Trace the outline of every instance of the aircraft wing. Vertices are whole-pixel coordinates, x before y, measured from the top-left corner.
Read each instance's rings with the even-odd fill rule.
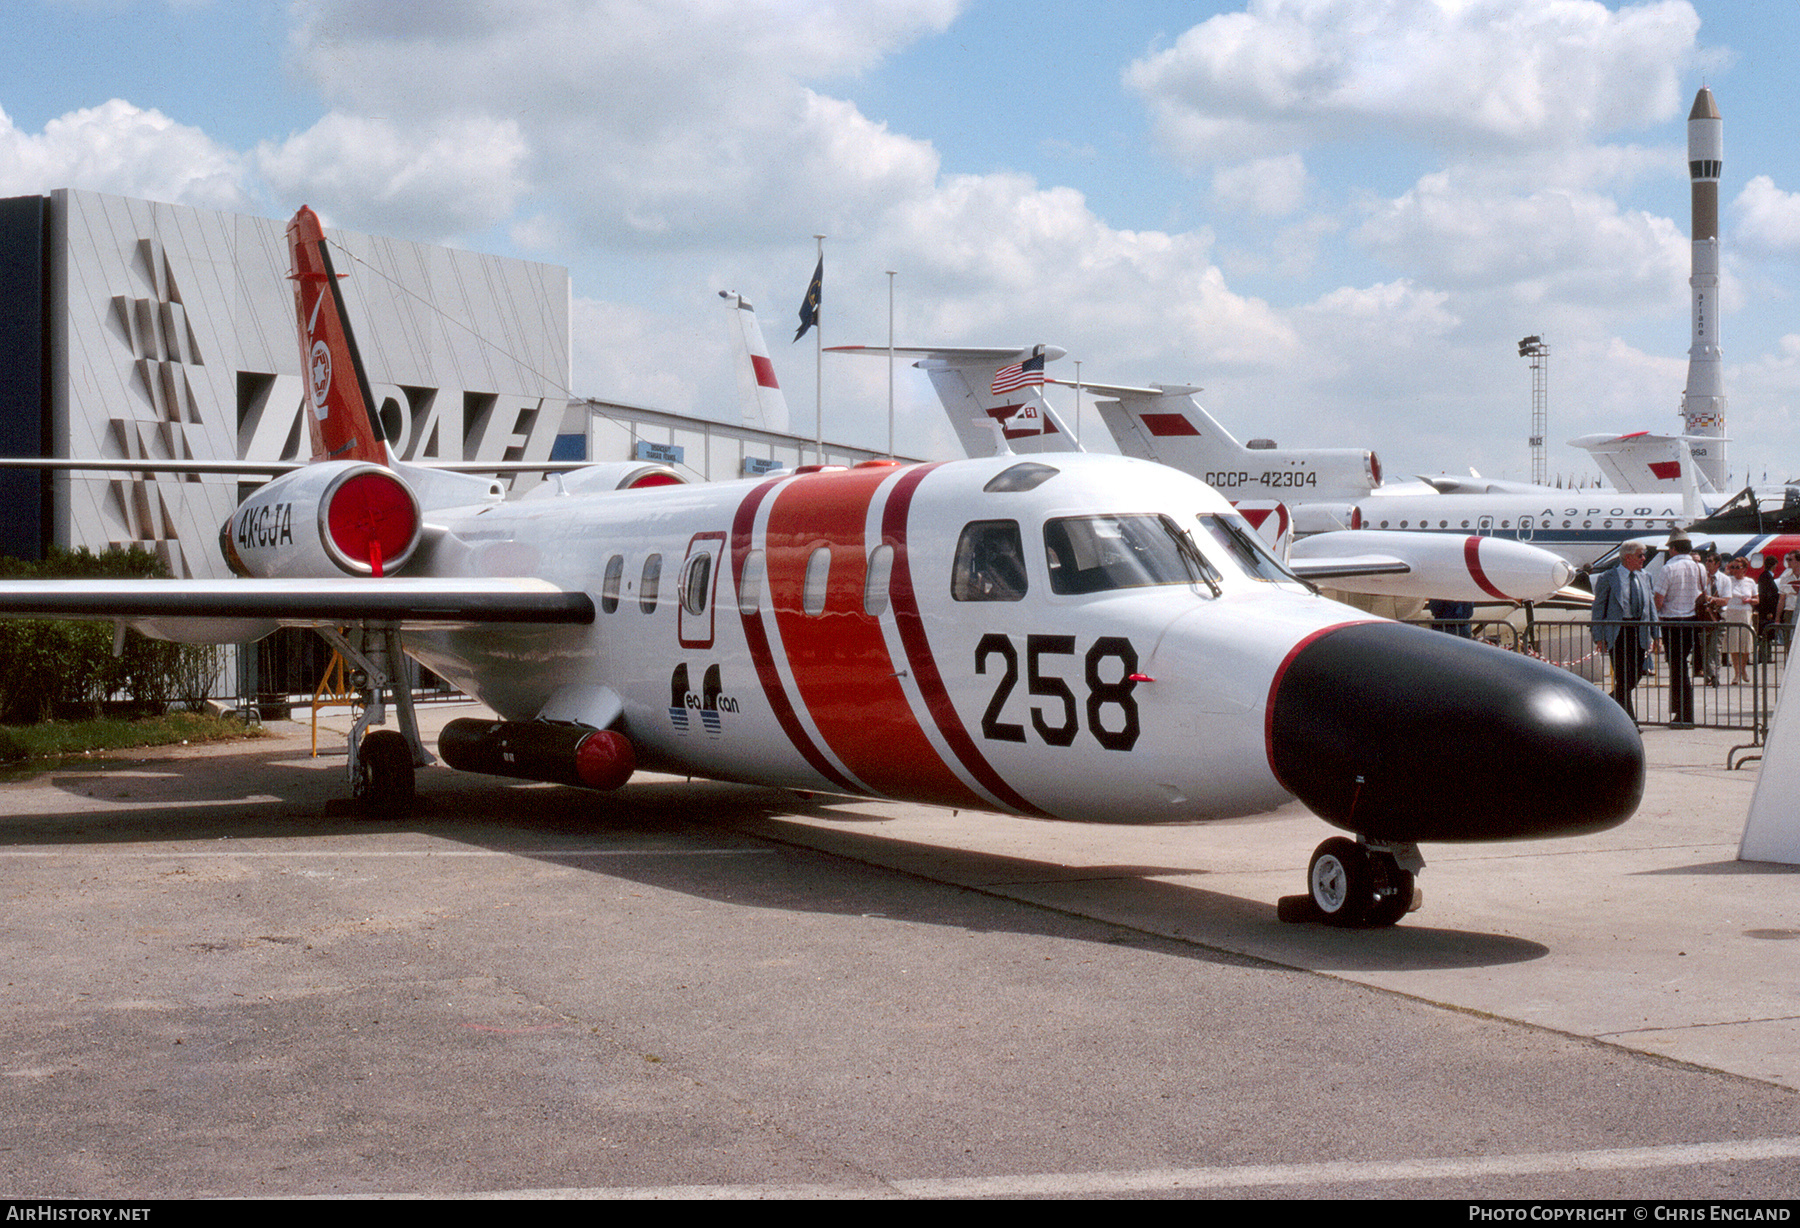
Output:
[[[1288,568],[1301,578],[1311,581],[1323,581],[1385,575],[1410,575],[1414,569],[1409,562],[1392,556],[1376,555],[1324,558],[1289,558]]]
[[[553,625],[585,624],[594,620],[594,605],[586,593],[533,579],[348,578],[323,580],[308,579],[0,581],[0,617],[94,619],[127,624],[153,637],[191,643],[231,643],[259,639],[281,626],[341,626],[366,622],[397,624],[404,628],[445,628],[494,623]]]

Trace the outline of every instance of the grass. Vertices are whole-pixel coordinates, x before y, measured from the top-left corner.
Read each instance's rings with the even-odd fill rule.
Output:
[[[247,729],[241,721],[205,713],[178,712],[137,719],[101,718],[79,721],[49,721],[31,725],[0,727],[0,762],[15,763],[19,761],[80,754],[95,751],[238,739],[263,736],[261,729]]]

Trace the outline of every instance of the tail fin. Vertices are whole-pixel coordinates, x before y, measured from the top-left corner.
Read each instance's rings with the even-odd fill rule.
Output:
[[[1692,464],[1690,442],[1713,443],[1715,439],[1636,432],[1624,435],[1587,435],[1570,441],[1571,445],[1588,451],[1615,490],[1624,493],[1671,493],[1685,490],[1684,478],[1690,468],[1694,469],[1698,492],[1718,493],[1697,465]]]
[[[1041,362],[1062,358],[1067,352],[1055,345],[1005,348],[895,347],[893,354],[916,360],[915,365],[927,373],[968,457],[982,457],[996,453],[996,428],[1010,451],[1021,453],[1063,452],[1079,450],[1067,428],[1042,395],[1039,383],[1018,381],[1042,372]],[[883,357],[891,351],[878,345],[830,347],[831,352]],[[1010,369],[1009,363],[1021,368],[1011,379],[996,379]],[[1029,363],[1033,371],[1022,370]]]
[[[780,433],[788,433],[790,420],[785,396],[779,387],[764,336],[752,304],[734,292],[720,291],[720,297],[734,308],[734,333],[741,343],[739,374],[740,402],[745,425]]]
[[[347,320],[343,299],[317,214],[303,205],[287,227],[302,365],[309,391],[307,410],[313,460],[361,460],[388,466],[390,458],[373,402],[369,381]]]
[[[1369,450],[1336,448],[1308,449],[1280,448],[1272,441],[1260,438],[1243,445],[1196,402],[1196,387],[1168,385],[1139,387],[1087,384],[1099,398],[1095,407],[1125,455],[1159,462],[1198,477],[1234,500],[1242,493],[1279,494],[1293,491],[1306,501],[1360,499],[1381,483],[1379,459]]]

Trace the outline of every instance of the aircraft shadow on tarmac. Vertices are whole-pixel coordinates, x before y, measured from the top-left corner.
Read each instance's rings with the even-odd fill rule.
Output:
[[[766,860],[724,856],[698,861],[690,855],[693,838],[743,851],[775,845],[787,867],[813,857],[866,865],[1019,904],[1005,913],[1016,923],[1041,916],[1046,931],[1067,932],[1068,916],[1090,917],[1113,933],[1106,941],[1176,948],[1191,957],[1238,964],[1246,958],[1309,970],[1357,972],[1497,966],[1543,958],[1548,948],[1518,937],[1429,927],[1410,921],[1380,932],[1279,923],[1272,900],[1249,899],[1193,885],[1204,866],[1070,865],[896,839],[879,834],[865,800],[699,780],[642,779],[613,795],[437,770],[420,772],[417,812],[399,824],[372,824],[353,813],[345,797],[341,754],[310,759],[290,746],[216,757],[112,760],[50,772],[35,783],[83,799],[120,802],[121,810],[60,810],[54,804],[0,818],[0,846],[33,847],[331,836],[376,830],[414,832],[742,907],[860,915],[866,908],[787,870],[770,876]],[[912,919],[934,924],[967,925],[950,913]],[[831,819],[834,828],[785,821],[790,816]],[[1142,927],[1107,917],[1150,918],[1155,924]],[[973,910],[991,919],[990,905]]]

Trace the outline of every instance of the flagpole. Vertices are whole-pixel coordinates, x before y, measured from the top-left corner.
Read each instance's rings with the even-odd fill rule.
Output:
[[[895,459],[895,389],[894,370],[895,364],[894,291],[896,271],[889,269],[886,273],[889,280],[889,335],[888,360],[888,459]]]
[[[815,326],[815,438],[816,460],[821,466],[826,462],[823,448],[822,413],[822,323]],[[818,266],[822,271],[823,249],[823,240],[826,236],[822,234],[814,234],[817,245]],[[822,301],[820,307],[822,315]]]
[[[1082,364],[1082,360],[1073,360],[1076,376],[1075,386],[1076,400],[1075,427],[1075,451],[1082,451],[1081,444],[1081,433],[1082,387],[1080,369]]]

